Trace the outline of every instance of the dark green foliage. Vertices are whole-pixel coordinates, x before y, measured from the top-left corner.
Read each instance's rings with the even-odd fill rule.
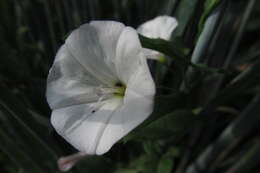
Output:
[[[179,25],[172,35],[172,40],[150,39],[140,35],[141,46],[162,52],[167,58],[167,63],[150,62],[151,70],[156,82],[157,89],[154,112],[145,122],[125,137],[108,152],[103,156],[87,157],[69,172],[122,173],[198,173],[202,172],[213,173],[227,172],[232,173],[260,172],[259,162],[260,146],[259,136],[260,110],[260,21],[260,2],[255,0],[120,0],[103,1],[95,0],[0,0],[0,7],[0,146],[0,173],[29,172],[34,173],[59,172],[56,165],[57,158],[76,152],[72,147],[56,134],[49,121],[51,111],[48,106],[45,98],[46,78],[50,67],[58,49],[70,32],[81,24],[94,20],[117,20],[135,28],[142,23],[158,15],[165,14],[175,16],[178,20]]]

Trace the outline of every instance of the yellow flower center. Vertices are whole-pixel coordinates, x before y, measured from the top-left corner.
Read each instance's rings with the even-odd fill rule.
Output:
[[[113,93],[114,96],[122,98],[123,96],[124,98],[126,87],[122,82],[116,82],[115,85],[115,91]]]

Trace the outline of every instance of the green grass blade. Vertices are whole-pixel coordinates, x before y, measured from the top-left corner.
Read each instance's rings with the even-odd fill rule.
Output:
[[[1,137],[0,144],[0,149],[7,154],[10,159],[14,161],[17,165],[18,166],[27,172],[33,173],[37,172],[41,173],[45,173],[45,170],[40,167],[40,162],[37,163],[36,161],[29,157],[28,153],[27,153],[21,150],[18,145],[15,144],[12,138],[7,135],[1,128],[0,131],[0,139]]]
[[[236,141],[240,140],[240,138],[244,136],[257,127],[260,122],[260,108],[259,110],[260,102],[260,95],[256,96],[253,100],[248,106],[241,114],[238,118],[225,129],[220,136],[214,143],[207,147],[207,149],[199,156],[197,160],[188,167],[186,173],[198,173],[202,171],[207,169],[217,157],[220,153],[225,151],[225,150],[228,146]]]
[[[240,173],[251,172],[253,168],[257,167],[259,164],[260,146],[260,139],[257,139],[254,144],[252,148],[250,148],[248,152],[245,153],[241,159],[236,162],[231,168],[226,171],[229,173]]]

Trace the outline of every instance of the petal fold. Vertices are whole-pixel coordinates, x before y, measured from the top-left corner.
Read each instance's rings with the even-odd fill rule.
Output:
[[[134,29],[130,27],[126,27],[122,32],[118,41],[117,47],[116,50],[116,65],[117,75],[119,76],[120,80],[126,84],[127,84],[130,77],[135,73],[137,68],[138,68],[144,65],[140,63],[140,62],[143,57],[144,59],[144,53],[143,55],[141,44],[137,33]]]

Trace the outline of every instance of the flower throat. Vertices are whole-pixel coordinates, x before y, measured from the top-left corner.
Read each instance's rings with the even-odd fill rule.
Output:
[[[119,97],[124,97],[125,93],[126,87],[122,82],[116,82],[114,86],[115,86],[116,89],[114,93],[113,94],[114,96]]]

